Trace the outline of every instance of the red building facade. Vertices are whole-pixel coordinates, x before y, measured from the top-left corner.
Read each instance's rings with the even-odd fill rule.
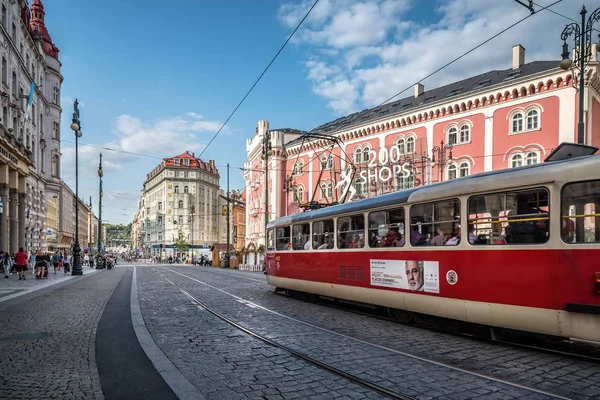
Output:
[[[524,62],[525,50],[520,45],[513,48],[512,69],[492,71],[428,91],[420,84],[415,85],[414,95],[389,104],[343,117],[306,132],[294,130],[270,130],[267,121],[260,121],[255,136],[247,142],[248,162],[246,166],[247,202],[247,243],[264,244],[265,198],[267,194],[269,219],[296,213],[310,205],[354,200],[405,188],[438,182],[482,172],[540,163],[561,142],[577,142],[578,93],[575,87],[579,75],[560,69],[558,61]],[[587,66],[584,92],[585,144],[600,147],[600,84],[598,63],[595,56]],[[265,137],[272,145],[265,165]],[[269,172],[269,183],[265,186],[265,167]],[[349,194],[343,199],[346,189]]]

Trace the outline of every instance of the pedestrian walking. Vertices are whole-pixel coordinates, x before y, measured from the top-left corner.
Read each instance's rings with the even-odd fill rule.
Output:
[[[9,256],[7,252],[0,252],[0,262],[2,263],[5,275],[5,279],[8,279],[10,274],[12,265],[12,261]]]
[[[56,254],[55,252],[52,257],[52,262],[54,269],[54,274],[56,274],[56,273],[59,268],[59,262],[61,258],[60,254]]]
[[[70,272],[70,263],[69,259],[67,255],[66,254],[63,258],[64,273],[66,274],[66,273]]]
[[[26,280],[26,276],[28,269],[27,263],[28,259],[28,257],[27,253],[25,253],[23,248],[21,247],[17,253],[15,255],[15,269],[17,272],[19,276],[19,280]]]

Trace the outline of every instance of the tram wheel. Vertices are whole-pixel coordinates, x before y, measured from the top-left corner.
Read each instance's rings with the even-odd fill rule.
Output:
[[[392,308],[388,308],[388,312],[389,316],[398,322],[399,322],[403,324],[409,324],[413,322],[414,318],[414,313],[409,311]]]

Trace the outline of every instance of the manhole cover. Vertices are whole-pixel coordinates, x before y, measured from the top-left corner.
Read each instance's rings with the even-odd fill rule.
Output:
[[[52,336],[50,335],[52,334],[45,332],[39,332],[37,333],[25,333],[15,334],[7,336],[2,337],[2,340],[24,340],[26,341],[44,339]]]

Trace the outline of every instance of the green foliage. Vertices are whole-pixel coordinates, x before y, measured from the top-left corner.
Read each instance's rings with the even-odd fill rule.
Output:
[[[117,224],[111,224],[105,223],[103,225],[106,230],[106,242],[107,246],[120,245],[125,244],[129,244],[131,239],[131,222],[127,225]]]
[[[174,248],[179,252],[186,252],[188,249],[188,244],[185,238],[185,234],[184,234],[182,229],[181,226],[178,230],[178,237],[176,241],[174,243]]]

